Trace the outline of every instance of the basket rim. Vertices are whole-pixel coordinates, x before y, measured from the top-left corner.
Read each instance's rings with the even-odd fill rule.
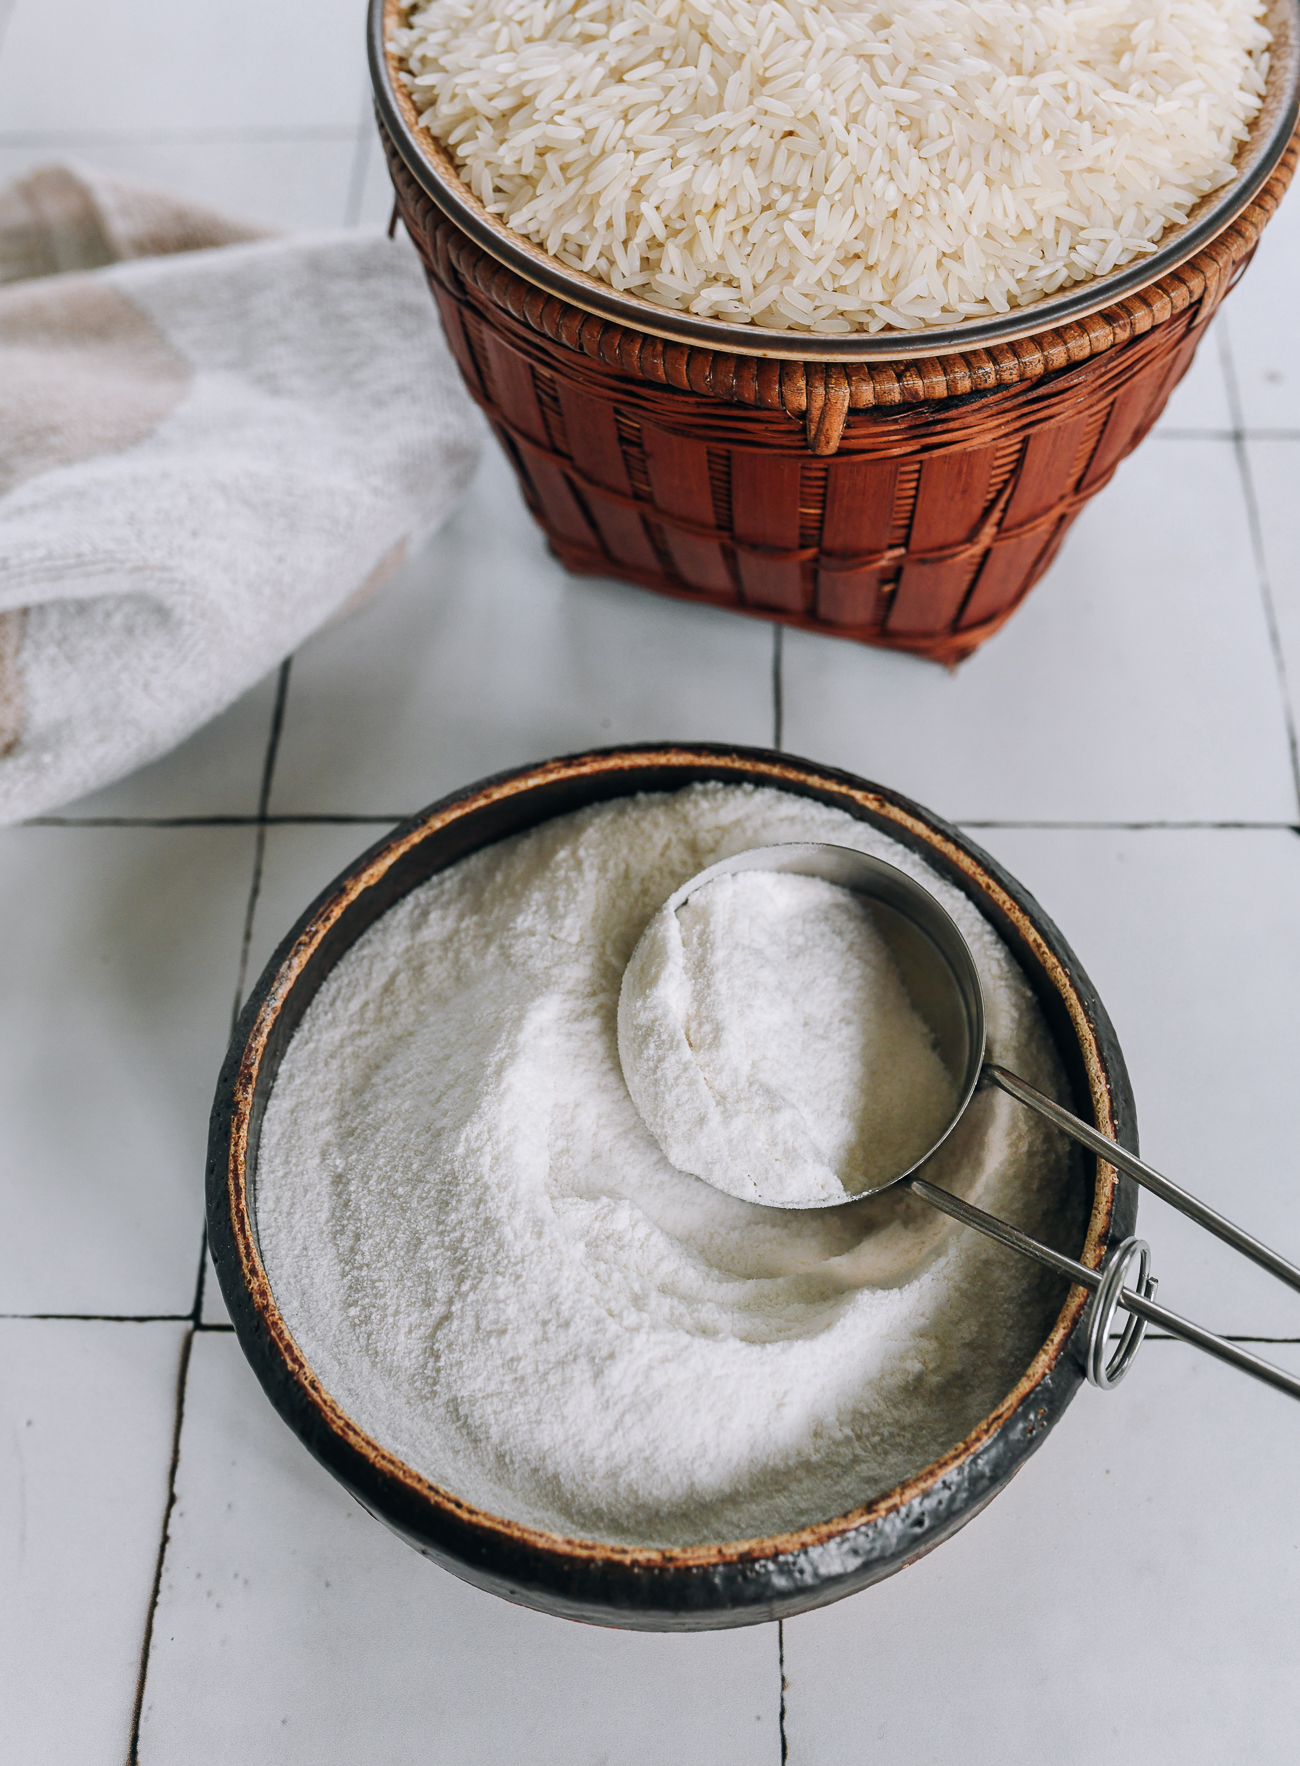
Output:
[[[836,334],[779,331],[695,316],[617,291],[589,274],[566,267],[490,213],[460,178],[446,149],[420,124],[413,104],[402,84],[386,39],[405,0],[369,0],[368,53],[376,110],[409,171],[429,199],[485,252],[536,288],[602,320],[676,344],[741,356],[842,365],[937,358],[1023,340],[1094,315],[1178,271],[1243,214],[1274,173],[1300,120],[1300,0],[1271,0],[1267,18],[1274,35],[1264,102],[1238,154],[1239,170],[1233,181],[1201,198],[1184,225],[1167,232],[1153,254],[1007,313],[912,331]]]

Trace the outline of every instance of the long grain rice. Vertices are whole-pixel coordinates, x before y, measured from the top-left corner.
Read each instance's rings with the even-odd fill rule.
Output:
[[[1007,310],[1145,255],[1202,195],[1230,179],[1234,154],[1262,100],[1270,41],[1258,0],[903,0],[894,8],[845,0],[658,0],[416,0],[393,40],[417,109],[485,206],[561,262],[661,305],[736,322],[827,333],[927,326]]]

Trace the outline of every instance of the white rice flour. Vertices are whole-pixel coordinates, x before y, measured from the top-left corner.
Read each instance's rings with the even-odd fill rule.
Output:
[[[780,791],[709,785],[595,806],[475,854],[403,899],[358,941],[318,994],[287,1051],[265,1116],[255,1198],[263,1258],[282,1314],[326,1390],[378,1442],[461,1499],[541,1529],[615,1542],[670,1546],[768,1535],[838,1515],[891,1487],[960,1440],[1024,1372],[1063,1296],[1059,1280],[894,1190],[832,1212],[767,1210],[724,1194],[671,1166],[631,1101],[619,1062],[616,1017],[622,973],[644,927],[671,892],[704,866],[752,845],[823,839],[875,853],[929,884],[972,944],[987,997],[990,1055],[1059,1097],[1063,1083],[1039,1010],[1009,953],[970,904],[909,852],[841,812]],[[927,1173],[959,1194],[1071,1249],[1081,1240],[1082,1214],[1060,1137],[1002,1093],[980,1094]]]

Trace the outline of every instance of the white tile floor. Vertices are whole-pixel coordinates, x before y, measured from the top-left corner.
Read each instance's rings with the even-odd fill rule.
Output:
[[[971,1528],[893,1583],[785,1626],[686,1639],[600,1633],[523,1613],[469,1590],[412,1555],[349,1503],[280,1426],[245,1367],[203,1265],[200,1222],[205,1112],[234,1003],[314,893],[400,814],[499,766],[606,740],[694,736],[783,745],[899,785],[971,829],[1038,893],[1098,982],[1126,1046],[1150,1156],[1284,1247],[1300,1248],[1291,1085],[1300,1055],[1300,861],[1293,735],[1300,688],[1300,386],[1292,321],[1300,198],[1290,199],[1154,437],[1081,521],[1056,568],[1005,632],[958,673],[722,616],[564,574],[546,552],[495,456],[455,521],[367,610],[329,631],[173,756],[51,819],[0,834],[0,1208],[1,1758],[83,1766],[118,1764],[572,1761],[576,1766],[1077,1761],[1122,1748],[1145,1766],[1292,1762],[1300,1716],[1300,1522],[1293,1497],[1300,1410],[1175,1344],[1155,1341],[1113,1397],[1086,1392],[1016,1484]],[[317,0],[309,18],[283,0],[199,4],[0,1],[0,179],[66,154],[286,227],[382,222],[389,206],[364,104],[360,0]],[[1142,1208],[1169,1300],[1240,1336],[1290,1340],[1269,1352],[1300,1366],[1300,1307],[1149,1201]]]

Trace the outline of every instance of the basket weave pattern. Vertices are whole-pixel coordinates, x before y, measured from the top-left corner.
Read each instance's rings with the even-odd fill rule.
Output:
[[[385,133],[398,211],[425,264],[451,347],[468,386],[515,465],[528,504],[561,561],[572,571],[613,576],[670,594],[955,664],[1003,624],[1051,563],[1071,523],[1158,419],[1220,301],[1242,272],[1290,179],[1300,148],[1299,133],[1258,198],[1189,263],[1137,294],[1090,318],[1007,345],[914,362],[839,367],[738,356],[676,345],[586,313],[525,282],[473,243],[427,198]]]

